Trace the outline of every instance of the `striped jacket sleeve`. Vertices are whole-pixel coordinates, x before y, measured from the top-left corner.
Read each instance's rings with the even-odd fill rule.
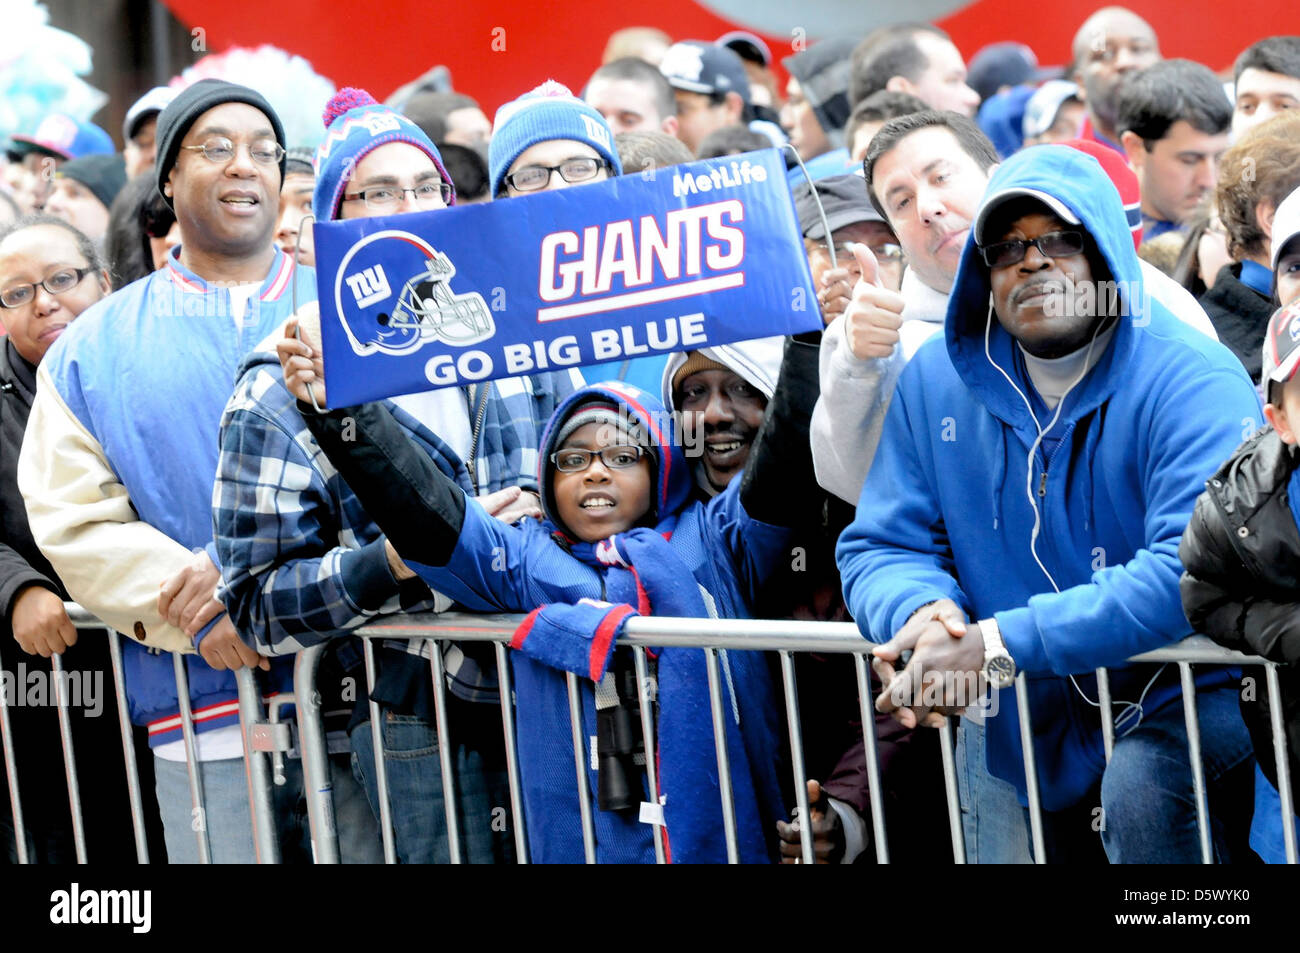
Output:
[[[160,585],[190,563],[193,554],[185,547],[138,518],[129,496],[97,440],[77,419],[58,392],[44,365],[38,369],[38,385],[19,459],[17,475],[35,542],[50,562],[72,598],[111,627],[152,647],[185,654],[194,651],[192,642],[181,629],[167,623],[156,611]]]
[[[242,385],[228,406],[221,428],[219,461],[213,501],[214,538],[223,576],[217,592],[243,639],[262,654],[283,655],[343,635],[379,614],[406,610],[443,611],[451,602],[420,587],[421,600],[393,579],[378,531],[360,537],[355,527],[368,525],[357,503],[311,438],[298,416],[286,418],[265,411],[275,403],[260,391],[272,385],[270,375],[255,375],[250,386]],[[343,506],[356,506],[355,515],[339,512]],[[339,481],[338,493],[331,492],[330,480]]]

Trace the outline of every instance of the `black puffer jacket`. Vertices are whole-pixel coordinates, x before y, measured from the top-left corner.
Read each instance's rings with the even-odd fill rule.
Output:
[[[1294,789],[1300,782],[1300,533],[1289,505],[1288,481],[1300,461],[1300,450],[1283,443],[1270,427],[1249,438],[1208,482],[1180,543],[1179,555],[1185,569],[1179,585],[1184,611],[1193,627],[1223,646],[1283,663],[1279,670],[1283,713]],[[1245,672],[1245,679],[1256,679],[1251,687],[1243,684],[1242,709],[1263,772],[1276,787],[1277,781],[1271,737],[1269,700],[1260,672]],[[1293,797],[1293,808],[1300,807],[1300,799]]]
[[[1221,342],[1236,354],[1252,380],[1258,382],[1261,374],[1263,344],[1269,320],[1275,308],[1271,298],[1261,294],[1241,281],[1242,264],[1238,262],[1223,266],[1217,276],[1214,285],[1201,296],[1200,303],[1216,329]]]

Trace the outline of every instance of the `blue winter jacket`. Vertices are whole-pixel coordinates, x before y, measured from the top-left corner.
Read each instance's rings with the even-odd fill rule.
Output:
[[[276,249],[265,279],[238,321],[232,316],[230,290],[207,282],[183,265],[175,248],[163,268],[129,285],[87,309],[51,349],[40,369],[44,387],[52,388],[70,426],[82,430],[112,468],[139,519],[187,549],[205,549],[217,562],[212,533],[212,496],[218,456],[218,426],[242,359],[292,313],[295,280],[300,303],[316,299],[314,274]],[[125,638],[124,667],[132,722],[147,726],[151,746],[179,740],[181,730],[172,658]],[[234,672],[214,670],[196,653],[185,658],[197,732],[238,724],[238,697]],[[98,579],[91,599],[68,587],[90,611],[112,620],[121,568]],[[48,475],[74,487],[44,491],[57,501],[70,497],[92,522],[96,512],[74,490],[80,460],[59,461],[67,473]],[[270,673],[256,673],[264,693],[288,691],[292,684],[292,662],[276,659]],[[82,553],[61,550],[59,559],[76,561]],[[156,611],[142,614],[145,626],[154,625]],[[136,581],[150,590],[164,579]],[[75,566],[65,565],[59,573],[75,574]],[[120,630],[137,635],[129,624]]]
[[[549,459],[557,429],[575,403],[601,396],[625,407],[660,449],[653,500],[657,531],[671,534],[669,544],[690,570],[692,581],[709,594],[706,602],[719,618],[746,618],[755,595],[788,543],[789,530],[749,518],[741,503],[739,478],[707,504],[688,500],[693,482],[679,441],[673,436],[673,419],[653,397],[629,385],[613,382],[580,388],[556,410],[543,438],[539,480],[546,512],[553,512]],[[489,516],[475,500],[467,499],[455,545],[443,565],[409,564],[433,588],[473,611],[520,612],[548,604],[570,604],[606,598],[605,571],[578,560],[557,540],[555,523],[529,520],[510,527]],[[518,746],[531,858],[537,862],[582,862],[583,854],[565,672],[528,656],[534,647],[532,636],[511,654],[519,716]],[[769,862],[774,822],[784,815],[777,783],[778,712],[763,656],[755,652],[728,652],[724,661],[724,706],[735,726],[728,729],[742,861]],[[595,811],[597,854],[602,862],[654,862],[652,829],[634,814]],[[673,805],[718,813],[715,835],[674,850],[674,859],[725,861],[718,789],[666,791],[669,842],[673,850]],[[597,735],[593,682],[584,676],[582,684],[582,738]],[[708,706],[686,718],[685,730],[701,737],[700,748],[713,758]],[[588,782],[594,805],[598,779],[588,760]],[[596,632],[573,632],[576,641],[595,637]],[[362,482],[347,476],[363,498]],[[741,763],[750,766],[747,776],[738,776]],[[585,663],[573,670],[588,677]],[[364,419],[357,431],[373,429]]]
[[[901,376],[874,462],[861,494],[856,517],[836,549],[847,603],[867,638],[886,642],[921,605],[940,598],[953,598],[973,620],[995,617],[1017,667],[1028,675],[1031,712],[1044,806],[1051,811],[1076,803],[1100,777],[1104,762],[1094,669],[1109,666],[1115,702],[1142,700],[1147,715],[1178,698],[1176,671],[1167,671],[1141,699],[1154,669],[1123,665],[1128,657],[1184,638],[1190,631],[1180,606],[1178,544],[1205,480],[1260,423],[1260,407],[1250,380],[1228,350],[1181,322],[1141,292],[1139,266],[1118,195],[1094,158],[1066,147],[1044,146],[1023,151],[1002,165],[991,180],[985,201],[1007,189],[1035,190],[1059,198],[1091,234],[1117,283],[1125,310],[1101,359],[1065,399],[1050,460],[1040,447],[1029,474],[1028,454],[1039,432],[1025,398],[1036,400],[1017,345],[992,313],[988,272],[969,236],[951,295],[944,336],[923,345]],[[1016,785],[1024,803],[1025,788],[1014,690],[1004,690],[988,730],[988,767]],[[1222,683],[1223,673],[1206,672],[1198,684]],[[1030,548],[1036,513],[1041,520],[1036,547]],[[1039,401],[1037,412],[1044,425],[1050,418]]]

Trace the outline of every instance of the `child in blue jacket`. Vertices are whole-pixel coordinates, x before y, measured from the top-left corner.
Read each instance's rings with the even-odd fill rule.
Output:
[[[707,503],[690,500],[691,477],[671,417],[652,396],[621,382],[580,388],[555,411],[543,436],[538,476],[545,519],[507,526],[492,518],[399,429],[382,403],[304,416],[321,447],[386,534],[394,576],[416,575],[471,611],[530,613],[513,639],[521,773],[532,860],[543,862],[580,862],[583,856],[565,671],[583,675],[582,736],[598,736],[597,701],[621,626],[633,614],[742,618],[789,541],[788,526],[805,517],[797,500],[816,498],[793,481],[811,479],[807,432],[810,407],[794,407],[785,395],[809,392],[804,387],[779,390],[759,440],[770,448],[758,452],[745,476]],[[657,760],[664,819],[672,862],[722,862],[726,858],[704,656],[701,650],[666,648],[657,652]],[[741,860],[761,863],[775,859],[772,826],[783,814],[777,781],[777,708],[765,664],[757,652],[723,652],[724,709]],[[597,858],[603,862],[653,862],[652,827],[641,822],[638,803],[629,809],[596,811]],[[298,341],[280,347],[288,385],[301,400],[308,371],[295,373],[292,355],[308,353]],[[808,347],[809,360],[787,362],[787,373],[816,375],[816,350]],[[601,779],[589,768],[587,781],[596,802]]]

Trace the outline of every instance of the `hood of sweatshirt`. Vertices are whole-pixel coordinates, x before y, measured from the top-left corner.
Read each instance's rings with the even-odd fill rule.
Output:
[[[784,336],[774,336],[698,349],[698,353],[731,369],[770,400],[774,394],[784,352]],[[662,376],[661,398],[663,405],[677,411],[673,391],[673,378],[685,363],[690,352],[677,352],[670,355]]]
[[[1120,316],[1108,348],[1068,397],[1062,420],[1077,419],[1105,402],[1125,376],[1133,358],[1138,333],[1153,321],[1171,320],[1165,310],[1143,293],[1140,269],[1121,199],[1113,184],[1095,158],[1068,147],[1051,145],[1022,150],[1001,166],[992,177],[980,210],[981,214],[1015,194],[1035,194],[1049,197],[1078,219],[1080,228],[1089,234],[1110,274],[1092,277],[1114,282]],[[1034,427],[1023,390],[1027,380],[1013,387],[1018,343],[1003,329],[992,306],[990,275],[975,245],[976,227],[971,228],[950,296],[945,326],[946,347],[957,373],[989,411],[1015,428]]]

